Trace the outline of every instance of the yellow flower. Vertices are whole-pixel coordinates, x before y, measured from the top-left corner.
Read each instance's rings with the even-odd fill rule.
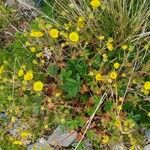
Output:
[[[127,76],[126,73],[122,73],[122,77],[126,77]]]
[[[112,79],[116,79],[118,75],[117,74],[115,71],[112,71],[110,74],[110,78]]]
[[[99,73],[95,76],[96,81],[102,81],[103,80],[103,76]]]
[[[79,16],[78,21],[79,22],[83,22],[85,20],[83,16]]]
[[[4,67],[3,64],[0,68],[0,73],[1,75],[4,71]]]
[[[150,113],[149,111],[147,115],[150,117]]]
[[[57,97],[59,97],[61,94],[61,92],[56,92],[55,95]]]
[[[115,40],[111,37],[109,37],[108,40],[109,43],[113,42]]]
[[[124,98],[123,97],[119,97],[119,101],[122,102],[124,101]]]
[[[124,50],[125,50],[129,47],[125,44],[120,47]]]
[[[99,40],[104,40],[105,38],[106,37],[101,35],[99,36],[98,37]]]
[[[29,131],[24,131],[23,132],[22,131],[20,135],[22,138],[26,138],[32,135]]]
[[[109,136],[105,135],[104,134],[102,141],[104,144],[108,143],[109,139]]]
[[[29,70],[24,76],[24,80],[29,81],[27,80],[32,80],[33,78],[33,74],[31,70]]]
[[[31,62],[36,65],[37,63],[38,65],[37,59],[36,61],[35,59]]]
[[[26,41],[25,44],[26,47],[30,46],[32,44],[28,41]]]
[[[35,50],[35,47],[31,47],[30,50],[31,52],[35,52],[36,48]]]
[[[20,141],[17,141],[17,140],[13,142],[13,144],[18,145],[22,145],[24,144]]]
[[[108,50],[112,51],[113,49],[113,44],[109,42],[107,42],[107,46]]]
[[[148,81],[144,83],[144,89],[146,90],[150,90],[150,81]]]
[[[120,111],[122,110],[122,106],[120,105],[116,108]]]
[[[149,44],[146,44],[144,47],[145,50],[148,50],[149,48]]]
[[[100,0],[92,0],[90,3],[93,8],[98,8],[101,4]]]
[[[135,126],[135,124],[133,120],[132,119],[128,119],[124,122],[124,126],[128,128],[129,130],[134,128]]]
[[[13,116],[11,119],[11,122],[15,122],[16,120],[15,116],[14,118]]]
[[[44,53],[40,52],[36,54],[36,57],[42,57],[44,55],[42,54]]]
[[[38,91],[42,91],[43,87],[43,83],[40,81],[38,81],[34,83],[33,89],[38,92]]]
[[[40,31],[31,31],[30,36],[36,38],[42,37],[44,34]]]
[[[92,13],[90,14],[89,15],[89,19],[94,19],[94,14]]]
[[[79,35],[75,32],[73,32],[69,34],[69,39],[73,42],[78,42],[79,40]]]
[[[48,129],[48,124],[45,124],[44,127],[44,129]]]
[[[115,64],[114,62],[114,68],[117,69],[121,66],[120,65],[117,61]]]
[[[102,57],[103,55],[103,61],[106,62],[108,61],[108,58],[107,54],[103,54]]]
[[[93,70],[92,72],[91,70],[89,73],[90,76],[93,76],[94,74]]]
[[[23,69],[20,69],[18,72],[18,76],[20,77],[24,75],[24,73]]]
[[[56,29],[51,29],[49,33],[52,38],[57,38],[59,34],[59,31]]]
[[[121,121],[120,120],[116,120],[115,122],[115,126],[120,129],[122,128]]]

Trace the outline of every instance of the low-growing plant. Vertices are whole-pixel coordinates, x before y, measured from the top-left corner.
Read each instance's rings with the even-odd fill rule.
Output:
[[[13,145],[19,145],[24,148],[31,136],[32,141],[50,132],[56,126],[60,124],[70,130],[76,130],[78,133],[78,142],[74,149],[85,149],[84,138],[88,138],[92,143],[93,147],[98,150],[107,148],[110,149],[115,143],[121,143],[129,149],[140,149],[144,146],[143,139],[143,135],[140,128],[150,128],[150,106],[149,102],[150,90],[150,78],[149,74],[150,70],[149,63],[150,63],[149,38],[149,26],[150,4],[149,0],[144,0],[143,3],[134,0],[130,1],[126,0],[102,1],[98,0],[84,1],[65,0],[61,1],[55,0],[53,7],[53,17],[45,19],[45,16],[39,16],[30,22],[30,27],[24,33],[16,33],[14,42],[7,48],[3,48],[0,57],[1,100],[0,109],[7,114],[7,118],[2,118],[0,133],[3,141],[2,148],[9,142]],[[20,131],[18,136],[15,136],[6,131],[11,129],[16,121],[29,124],[26,140],[22,137]]]

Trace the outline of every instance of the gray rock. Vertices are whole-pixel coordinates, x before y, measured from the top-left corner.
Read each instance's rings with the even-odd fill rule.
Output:
[[[50,146],[44,138],[42,138],[38,140],[38,142],[31,144],[27,146],[27,150],[55,150],[51,147]]]
[[[11,7],[15,6],[16,4],[16,0],[6,0],[6,4]]]
[[[17,0],[18,2],[18,8],[20,9],[29,10],[35,7],[35,2],[34,4],[33,0]]]
[[[0,112],[0,118],[5,119],[7,116],[5,112]]]
[[[94,150],[93,147],[93,146],[89,139],[87,138],[86,138],[82,141],[83,145],[82,149],[85,150]],[[77,145],[79,141],[75,141],[72,145],[72,146],[74,149]]]
[[[77,133],[78,132],[74,131],[69,132],[64,129],[62,128],[64,127],[58,126],[54,131],[52,135],[48,138],[48,142],[50,145],[57,146],[67,147],[73,143],[73,142],[77,137]]]
[[[84,141],[85,145],[85,149],[88,150],[94,150],[92,144],[89,139],[85,139]]]
[[[20,122],[17,120],[14,124],[12,128],[9,130],[10,134],[12,134],[12,136],[16,136],[15,137],[19,135],[21,131],[27,130],[29,127],[27,124],[24,124]]]
[[[147,144],[144,148],[144,150],[150,150],[150,143],[148,146]]]
[[[145,137],[149,139],[150,139],[150,129],[149,129],[145,131]]]
[[[127,150],[123,143],[119,143],[117,144],[112,146],[112,150]]]

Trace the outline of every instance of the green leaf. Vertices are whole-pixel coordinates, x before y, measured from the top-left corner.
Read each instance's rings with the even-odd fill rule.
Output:
[[[113,101],[107,101],[105,104],[104,109],[106,112],[110,111],[113,106]]]
[[[65,83],[63,84],[63,88],[65,92],[67,92],[69,98],[75,97],[78,93],[80,89],[80,83],[75,80],[71,78],[67,78],[69,79],[66,79]]]
[[[48,73],[53,76],[58,74],[58,67],[56,65],[52,65],[48,67]]]

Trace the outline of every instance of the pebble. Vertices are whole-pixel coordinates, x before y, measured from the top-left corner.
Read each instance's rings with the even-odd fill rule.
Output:
[[[77,137],[77,133],[78,132],[74,131],[69,132],[64,129],[63,128],[62,126],[58,126],[54,131],[52,135],[48,138],[48,142],[50,145],[63,147],[67,147],[71,145]]]

